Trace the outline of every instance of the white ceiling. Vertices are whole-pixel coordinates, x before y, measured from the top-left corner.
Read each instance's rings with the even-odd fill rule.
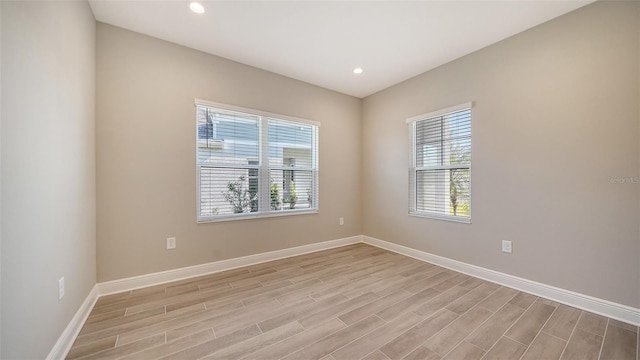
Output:
[[[263,1],[204,1],[205,14],[196,14],[190,11],[187,0],[156,1],[144,0],[88,0],[97,20],[192,48],[357,97],[366,96],[590,3],[592,0],[557,1],[539,0],[484,1]],[[354,75],[352,71],[357,65],[365,70],[361,75]]]

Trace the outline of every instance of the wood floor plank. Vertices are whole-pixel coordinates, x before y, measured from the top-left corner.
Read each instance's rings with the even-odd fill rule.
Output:
[[[523,357],[522,360],[538,360],[542,359],[549,360],[555,360],[559,359],[567,343],[567,342],[557,337],[548,334],[544,332],[541,332],[528,348]]]
[[[445,355],[450,351],[476,328],[491,316],[491,312],[481,308],[474,307],[466,313],[461,316],[440,332],[426,341],[425,346],[441,356]]]
[[[348,291],[358,287],[360,287],[377,282],[377,278],[369,278],[361,279],[356,281],[352,281],[347,278],[343,278],[338,281],[334,281],[335,286],[327,289],[323,289],[323,291],[314,291],[308,295],[317,300],[325,297],[332,296],[338,294],[342,294],[346,291]]]
[[[160,306],[171,306],[172,308],[179,306],[183,307],[202,302],[213,297],[220,301],[232,302],[238,298],[242,298],[244,294],[257,289],[262,289],[263,287],[259,285],[254,284],[239,288],[234,288],[228,287],[222,290],[218,289],[201,290],[196,292],[191,292],[159,299],[144,303],[137,303],[127,308],[128,311],[133,312],[137,312],[146,310]],[[288,285],[278,283],[271,286],[283,286]]]
[[[524,309],[528,309],[533,303],[537,298],[536,296],[527,293],[521,292],[519,292],[508,302],[514,305],[518,306]]]
[[[336,286],[349,284],[350,280],[342,277],[337,277],[337,279],[332,281],[321,281],[320,283],[313,286],[292,291],[277,296],[277,300],[284,304],[285,304],[297,301],[303,298],[312,297],[318,300],[339,295],[343,295],[341,291],[328,292]],[[342,270],[347,272],[348,270]]]
[[[380,296],[386,296],[392,293],[396,292],[400,290],[404,290],[408,286],[409,286],[415,282],[420,280],[429,276],[434,272],[439,272],[441,271],[439,267],[435,267],[426,270],[420,273],[416,273],[404,279],[394,283],[389,283],[379,289],[375,290],[374,293]]]
[[[337,295],[318,301],[313,301],[306,305],[297,307],[292,307],[289,305],[285,306],[286,312],[277,314],[271,313],[268,319],[258,321],[258,325],[263,332],[266,332],[290,322],[296,321],[307,315],[316,311],[333,306],[340,303],[343,303],[349,299],[342,295]]]
[[[293,336],[276,344],[266,347],[242,359],[274,360],[282,358],[320,340],[345,328],[346,328],[346,324],[335,318],[308,329],[303,332]]]
[[[603,316],[592,313],[585,311],[583,311],[577,324],[576,327],[589,332],[600,336],[604,336],[605,330],[607,326],[607,318]]]
[[[349,274],[347,277],[348,278],[355,281],[360,279],[372,277],[375,279],[377,275],[384,273],[389,269],[391,269],[396,266],[393,262],[383,262],[383,263],[355,271]]]
[[[157,285],[156,288],[160,289],[164,285],[166,289],[170,289],[184,285],[189,284],[193,284],[198,285],[209,282],[229,279],[233,279],[235,275],[242,274],[248,274],[251,272],[247,266],[243,268],[238,268],[204,275],[186,279],[175,281],[164,284]],[[143,291],[144,289],[133,290],[135,291]]]
[[[361,359],[363,360],[391,360],[385,355],[381,351],[377,350],[376,351],[369,354],[365,357]]]
[[[195,315],[183,320],[179,319],[171,323],[164,327],[167,336],[167,340],[169,341],[209,328],[213,329],[216,326],[227,323],[231,323],[239,316],[245,316],[249,314],[263,311],[270,308],[283,308],[277,301],[273,300],[272,302],[264,304],[255,305],[251,307],[243,307],[223,313],[213,310],[209,310],[204,313]]]
[[[342,294],[349,298],[353,298],[369,292],[376,294],[377,291],[384,290],[388,283],[393,283],[404,280],[405,278],[399,275],[393,275],[385,277],[377,277],[378,281],[356,288],[349,290],[344,291]]]
[[[527,348],[527,346],[506,337],[502,337],[489,352],[487,352],[483,359],[484,360],[512,359],[519,359],[523,355]]]
[[[152,327],[162,331],[163,327],[167,322],[174,321],[184,321],[185,317],[196,315],[205,311],[203,304],[197,304],[178,312],[166,314],[166,313],[126,323],[87,334],[78,336],[75,342],[80,345],[98,341],[103,338],[116,335],[120,338],[125,334],[142,331]],[[136,338],[131,341],[134,341],[152,335],[152,333],[145,333],[145,335]]]
[[[331,355],[327,355],[323,357],[319,360],[335,360]]]
[[[214,339],[197,345],[161,358],[166,360],[173,359],[199,359],[213,354],[235,344],[252,338],[262,334],[259,328],[255,324],[222,337],[217,337]]]
[[[325,266],[309,269],[299,269],[295,268],[278,271],[276,274],[263,278],[261,282],[266,284],[285,279],[295,283],[313,279],[317,279],[319,280],[323,277],[329,277],[343,272],[351,266],[350,264],[338,263],[333,266]],[[286,274],[289,275],[283,278],[281,274]]]
[[[456,286],[441,294],[423,304],[419,305],[414,311],[420,315],[427,317],[446,307],[451,303],[456,300],[470,291],[469,289],[464,288]]]
[[[528,346],[531,343],[542,327],[547,321],[555,309],[553,306],[539,302],[535,302],[531,306],[513,326],[507,331],[505,335],[510,338]]]
[[[202,279],[198,281],[174,285],[167,288],[167,292],[175,291],[182,288],[190,288],[195,287],[201,290],[206,290],[216,288],[223,288],[235,283],[239,283],[245,280],[252,279],[258,279],[262,276],[275,274],[277,270],[270,268],[265,268],[254,272],[250,271],[239,272],[235,274],[231,275],[213,277],[206,279]]]
[[[126,310],[127,309],[117,309],[110,312],[94,315],[95,314],[90,314],[90,315],[85,323],[85,326],[89,324],[92,324],[98,322],[109,320],[114,318],[123,317],[124,317]]]
[[[469,277],[469,279],[468,279],[459,285],[460,286],[464,288],[470,289],[470,290],[475,288],[483,284],[491,284],[481,279],[473,277]]]
[[[289,281],[285,280],[280,282],[264,286],[257,284],[250,284],[242,287],[234,288],[227,290],[211,292],[207,290],[202,290],[200,295],[189,300],[190,302],[197,301],[206,301],[205,304],[208,307],[212,307],[224,304],[233,301],[242,300],[246,305],[246,300],[254,297],[255,296],[261,296],[268,292],[276,291],[294,285]],[[257,303],[258,301],[253,301]]]
[[[441,294],[440,292],[431,288],[427,288],[422,291],[415,294],[388,307],[381,311],[377,313],[378,316],[386,321],[390,321],[405,312],[410,311],[418,307],[425,302]]]
[[[598,359],[636,359],[640,340],[638,327],[577,309],[365,244],[345,246],[100,297],[93,308],[67,356],[71,359],[106,359],[141,360],[173,359],[266,360],[286,359],[355,360],[405,360],[501,358],[528,360],[539,359]]]
[[[470,343],[466,341],[463,341],[443,358],[445,360],[479,360],[485,355],[485,351]]]
[[[380,298],[362,306],[340,315],[338,318],[348,325],[350,325],[387,308],[413,295],[412,294],[403,290],[400,290],[386,296]]]
[[[346,360],[359,359],[374,351],[382,345],[388,342],[408,330],[422,320],[424,319],[415,313],[409,312],[381,326],[376,329],[332,353],[335,360]]]
[[[203,358],[206,359],[238,359],[255,352],[264,347],[266,347],[291,337],[303,331],[304,329],[298,322],[293,322],[277,328],[236,344],[225,348],[217,352],[213,355]]]
[[[637,351],[637,333],[627,329],[609,324],[605,335],[600,358],[602,360],[631,360],[635,359]]]
[[[232,288],[228,290],[210,292],[206,290],[200,291],[204,294],[198,298],[205,302],[206,308],[210,308],[226,304],[237,301],[243,301],[248,298],[267,292],[275,290],[292,285],[292,283],[287,280],[263,286],[259,286],[254,284],[241,288]]]
[[[372,293],[367,293],[356,298],[345,301],[310,314],[310,315],[302,317],[299,321],[302,326],[306,328],[317,325],[321,322],[331,318],[336,317],[351,310],[371,302],[379,298],[378,296]]]
[[[446,308],[449,310],[459,314],[463,314],[464,313],[476,305],[481,301],[497,290],[497,286],[490,284],[481,284],[471,290],[471,291],[447,305]]]
[[[598,359],[603,339],[602,337],[579,328],[575,328],[573,333],[560,359],[569,360],[594,360]]]
[[[559,305],[542,330],[548,334],[549,334],[565,340],[568,340],[578,321],[581,311],[578,309],[563,305]]]
[[[237,301],[232,303],[212,308],[208,308],[204,313],[193,317],[186,322],[175,322],[167,324],[164,328],[168,342],[169,341],[208,329],[212,329],[214,325],[223,319],[231,319],[237,314],[241,314],[247,310],[241,302]]]
[[[97,299],[95,305],[94,304],[94,309],[96,309],[111,303],[125,299],[131,297],[131,291],[126,291],[124,292],[116,293],[114,294],[104,295]]]
[[[306,271],[302,271],[296,268],[289,269],[279,270],[274,273],[269,274],[260,276],[256,278],[263,286],[268,285],[273,283],[277,283],[286,280],[288,280],[295,283],[295,280],[297,276],[307,275],[308,276],[305,280],[315,277],[315,273],[308,274]]]
[[[467,337],[466,341],[486,351],[490,349],[515,322],[524,312],[524,309],[511,304],[505,304],[505,305],[490,317],[490,318]]]
[[[167,318],[160,322],[150,324],[144,327],[140,327],[119,333],[119,344],[125,344],[129,342],[135,341],[145,337],[150,336],[156,333],[165,332],[167,333],[172,330],[179,327],[196,322],[203,318],[206,318],[215,314],[211,311],[204,310],[206,311],[194,311],[182,314],[172,313],[168,313]],[[228,312],[223,314],[218,315],[219,318],[225,316],[229,318],[233,316],[228,315],[232,312]],[[238,314],[245,309],[239,309],[233,314]],[[184,312],[186,308],[179,311]],[[198,306],[203,304],[193,305]]]
[[[504,287],[500,287],[492,294],[490,296],[479,303],[478,306],[486,309],[490,311],[495,312],[501,308],[515,296],[519,291],[510,288]]]
[[[85,324],[80,332],[80,336],[86,334],[105,329],[127,323],[166,313],[164,306],[137,313],[132,315],[119,317],[108,319],[103,321]]]
[[[108,360],[121,358],[122,356],[136,354],[147,349],[152,348],[159,345],[164,344],[165,340],[164,334],[158,334],[153,336],[130,343],[123,346],[117,346],[103,351],[95,352],[89,355],[81,357],[79,360]]]
[[[129,298],[107,304],[103,306],[94,308],[93,313],[96,314],[100,314],[123,308],[130,309],[127,313],[135,313],[166,305],[167,303],[171,303],[172,299],[192,296],[193,294],[197,294],[197,291],[187,290],[183,290],[185,291],[168,293],[164,292],[148,294],[142,293],[143,294],[138,293],[131,295]]]
[[[121,360],[151,360],[161,358],[159,357],[170,355],[208,341],[215,339],[215,336],[212,329],[207,329],[163,344],[134,354],[127,354],[127,356],[121,358]]]
[[[275,289],[266,291],[261,291],[257,294],[249,296],[245,296],[242,301],[246,305],[264,302],[277,298],[289,292],[293,292],[306,289],[311,289],[315,285],[322,283],[317,279],[311,279],[301,282],[297,283],[293,283],[289,285]]]
[[[165,292],[170,295],[170,294],[186,292],[197,291],[200,289],[198,283],[196,282],[186,282],[188,283],[170,285],[165,287]]]
[[[117,336],[109,336],[87,344],[74,345],[68,354],[67,353],[66,359],[70,360],[77,359],[81,357],[105,350],[116,347]]]
[[[415,259],[409,258],[405,258],[408,264],[405,268],[398,272],[397,274],[405,277],[409,277],[417,273],[421,273],[436,267],[435,265],[422,262]]]
[[[456,274],[455,272],[448,270],[442,270],[432,275],[415,282],[403,289],[412,293],[416,293],[435,286],[455,276]]]
[[[458,318],[458,315],[445,309],[443,309],[420,323],[380,348],[381,351],[392,360],[401,359],[451,323]]]
[[[440,360],[441,358],[439,355],[427,348],[423,346],[420,346],[414,350],[402,359],[403,360]]]
[[[612,326],[617,326],[631,331],[637,334],[639,329],[638,326],[626,323],[613,319],[609,318],[609,325]]]
[[[329,354],[364,334],[366,334],[385,323],[383,320],[376,316],[372,316],[363,320],[322,339],[299,350],[282,359],[287,360],[304,360],[317,359]]]
[[[273,306],[257,307],[257,311],[251,311],[237,316],[231,321],[220,324],[213,327],[216,336],[223,336],[233,332],[251,324],[255,324],[270,318],[271,317],[280,315],[290,310],[294,310],[302,308],[308,308],[308,305],[318,304],[314,300],[308,298],[287,306],[281,306],[277,307]]]
[[[457,274],[454,276],[449,278],[442,282],[433,285],[432,288],[438,291],[443,292],[444,292],[467,281],[470,277],[470,276],[463,274]]]

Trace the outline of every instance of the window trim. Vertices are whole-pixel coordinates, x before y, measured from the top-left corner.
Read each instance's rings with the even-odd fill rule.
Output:
[[[196,157],[194,155],[196,171],[196,224],[209,223],[267,218],[288,216],[318,214],[320,208],[319,185],[319,142],[320,122],[238,106],[209,101],[196,98],[194,101],[194,110],[199,106],[209,107],[242,113],[249,115],[255,115],[261,118],[258,126],[263,127],[263,121],[269,121],[262,118],[285,121],[313,126],[315,127],[312,141],[315,146],[315,152],[312,152],[313,160],[315,164],[315,168],[300,167],[293,170],[311,171],[315,181],[314,188],[314,208],[308,209],[290,209],[286,211],[270,211],[235,214],[230,214],[211,216],[200,216],[200,199],[201,195],[200,184],[200,172],[201,164],[198,163],[198,158],[197,154],[199,146],[198,130],[195,131],[195,143]],[[270,199],[270,195],[269,191],[264,191],[262,181],[259,181],[258,194],[262,195],[260,203],[268,204]],[[263,132],[262,127],[259,131],[260,135],[260,159],[264,154],[268,154],[268,141],[262,140]],[[269,179],[269,170],[276,170],[280,167],[271,168],[268,164],[257,168],[261,176],[265,176]],[[243,168],[254,169],[255,165],[233,165],[228,167],[233,168]],[[227,167],[223,165],[209,166],[215,168]]]
[[[201,106],[205,106],[209,107],[220,108],[224,110],[233,111],[243,113],[250,115],[257,115],[263,117],[275,118],[273,119],[302,123],[319,127],[322,126],[320,122],[310,120],[286,115],[268,112],[250,108],[226,104],[204,100],[196,98],[194,102],[194,107]]]
[[[472,214],[472,183],[471,179],[472,173],[472,159],[469,165],[461,168],[469,168],[469,213],[468,217],[463,217],[444,214],[435,212],[421,211],[417,211],[417,191],[411,187],[415,187],[417,183],[416,178],[417,174],[416,159],[416,123],[420,121],[447,115],[453,113],[468,109],[472,112],[473,102],[468,102],[419,115],[405,119],[409,129],[410,152],[409,157],[409,186],[408,191],[409,195],[408,210],[408,215],[415,217],[436,219],[468,224],[471,224]],[[473,121],[470,121],[471,133],[472,134],[470,140],[471,152],[473,155]],[[450,165],[448,166],[442,166],[442,168],[458,168]]]

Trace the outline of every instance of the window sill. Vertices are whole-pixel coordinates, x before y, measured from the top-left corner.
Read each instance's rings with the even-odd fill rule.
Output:
[[[424,218],[428,218],[437,220],[441,220],[462,223],[471,224],[471,217],[462,217],[446,215],[433,213],[421,212],[410,212],[408,215],[410,216]]]
[[[223,222],[245,220],[260,219],[280,217],[294,216],[299,215],[310,215],[319,213],[318,209],[302,209],[300,210],[294,210],[278,212],[258,214],[253,214],[249,213],[245,214],[221,215],[209,217],[200,217],[196,220],[198,224]]]

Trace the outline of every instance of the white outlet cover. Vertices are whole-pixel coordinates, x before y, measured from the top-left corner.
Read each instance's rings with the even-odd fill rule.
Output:
[[[169,237],[171,238],[167,238],[167,249],[175,249],[176,247],[176,238],[174,237]]]
[[[503,240],[502,243],[502,252],[507,253],[512,253],[512,243],[511,241]]]

